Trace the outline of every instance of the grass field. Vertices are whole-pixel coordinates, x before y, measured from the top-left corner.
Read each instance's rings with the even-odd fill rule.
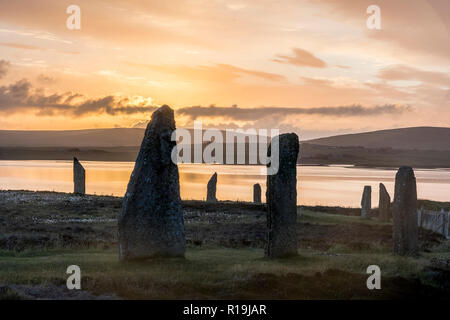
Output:
[[[93,207],[102,208],[93,215],[99,219],[84,223],[68,223],[67,217],[76,218],[76,212],[84,212],[82,218],[93,218],[84,211],[72,210],[79,205],[74,199],[70,206],[65,194],[55,194],[66,206],[66,220],[59,220],[52,210],[62,211],[59,201],[41,202],[42,208],[34,205],[33,217],[29,217],[28,204],[23,198],[13,206],[3,205],[11,210],[0,222],[3,240],[0,244],[0,299],[36,298],[51,299],[298,299],[357,299],[450,298],[449,271],[435,266],[439,263],[450,261],[450,242],[436,235],[424,232],[420,234],[421,252],[418,257],[400,257],[392,255],[391,224],[379,222],[375,219],[363,220],[355,216],[313,211],[300,207],[298,212],[299,256],[294,258],[273,260],[265,259],[263,249],[265,224],[264,207],[240,203],[220,203],[214,207],[202,202],[185,202],[185,221],[188,246],[185,259],[155,259],[137,263],[119,263],[115,222],[102,218],[113,218],[119,199],[107,197],[83,200],[83,204],[97,201]],[[80,265],[82,278],[82,290],[77,292],[66,289],[66,270],[69,265]],[[368,276],[366,270],[369,265],[379,265],[382,273],[382,290],[368,290],[366,284]],[[19,218],[20,226],[9,223],[12,217]],[[46,233],[46,238],[33,243],[40,233]],[[16,229],[29,240],[24,243]],[[67,234],[63,240],[55,235]],[[41,209],[51,204],[47,211]],[[40,198],[51,196],[44,193]],[[23,243],[19,247],[12,243]]]

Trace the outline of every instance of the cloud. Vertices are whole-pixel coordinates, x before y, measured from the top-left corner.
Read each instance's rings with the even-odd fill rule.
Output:
[[[402,65],[396,65],[383,69],[378,75],[380,79],[391,81],[401,80],[414,81],[418,81],[431,84],[450,87],[450,77],[448,73],[444,73],[424,70]]]
[[[248,121],[255,121],[270,117],[286,117],[298,115],[318,115],[334,117],[364,117],[375,116],[385,114],[398,114],[412,110],[409,106],[399,106],[392,104],[381,105],[373,107],[366,107],[356,104],[348,106],[322,107],[305,108],[283,107],[269,107],[247,108],[241,108],[235,105],[231,107],[217,107],[213,105],[208,107],[198,106],[187,107],[176,110],[176,114],[187,116],[192,120],[202,117],[210,117],[214,118],[221,117],[233,120]]]
[[[332,86],[334,82],[327,79],[318,79],[306,77],[300,77],[300,78],[305,85],[312,86]]]
[[[313,0],[316,5],[322,4],[330,8],[330,12],[333,16],[349,25],[356,26],[368,36],[370,40],[379,41],[383,49],[389,52],[395,57],[400,57],[404,60],[416,56],[425,57],[427,63],[433,62],[437,64],[450,59],[450,43],[449,39],[450,25],[450,2],[446,0],[425,0],[403,1],[381,0],[363,0],[356,1],[352,0]],[[382,24],[380,30],[370,30],[366,28],[366,20],[369,16],[366,12],[367,7],[374,4],[378,5],[381,9]]]
[[[318,58],[311,53],[305,50],[298,48],[292,48],[293,56],[277,55],[275,59],[271,60],[278,63],[290,64],[292,65],[304,67],[323,68],[327,67],[327,64],[322,60]]]
[[[231,82],[244,75],[251,76],[270,81],[280,81],[285,79],[285,77],[277,74],[243,68],[225,64],[191,66],[181,65],[154,65],[129,63],[130,65],[144,67],[157,72],[174,75],[188,80],[226,82]]]
[[[0,79],[4,76],[5,76],[8,71],[10,64],[9,62],[4,60],[0,60]]]
[[[23,79],[12,84],[4,86],[0,86],[0,112],[8,112],[12,113],[23,110],[35,110],[36,116],[48,116],[56,114],[63,114],[67,116],[76,117],[105,114],[113,116],[119,114],[127,114],[150,113],[154,111],[157,107],[151,104],[151,99],[137,96],[130,97],[114,96],[112,95],[94,99],[88,98],[82,94],[69,92],[63,93],[56,93],[49,95],[43,94],[41,90],[33,88],[32,84],[27,79]]]
[[[83,0],[77,1],[82,13],[82,32],[75,35],[72,31],[65,28],[65,22],[67,18],[66,9],[69,4],[65,1],[43,0],[38,2],[30,0],[17,0],[15,1],[2,1],[2,10],[0,10],[0,20],[7,24],[22,27],[18,31],[36,38],[40,36],[37,31],[42,32],[46,40],[62,42],[71,42],[77,38],[89,38],[98,41],[109,41],[116,44],[132,44],[145,46],[150,43],[157,44],[167,44],[174,43],[195,44],[208,47],[208,42],[196,37],[186,27],[190,20],[199,16],[196,11],[182,1],[178,5],[168,4],[160,4],[161,1],[111,1],[106,4],[102,1]]]
[[[36,77],[36,81],[40,83],[49,84],[55,83],[56,81],[56,79],[50,76],[44,74],[40,74]]]
[[[30,50],[41,51],[52,51],[64,54],[68,54],[77,55],[81,53],[77,51],[65,50],[49,50],[45,48],[36,46],[34,45],[30,45],[12,42],[0,42],[0,46],[16,49]],[[0,31],[4,31],[5,30],[0,30]]]
[[[149,120],[142,120],[137,122],[132,125],[132,128],[136,128],[141,129],[146,128],[149,122]]]
[[[0,42],[0,46],[8,47],[13,48],[19,49],[36,50],[41,50],[41,48],[33,45],[29,45],[17,43],[7,42],[2,42],[1,44]]]
[[[231,65],[223,64],[219,64],[215,66],[225,72],[229,72],[237,74],[244,74],[253,76],[268,80],[276,81],[283,80],[284,78],[285,77],[277,74],[258,71],[252,70],[236,67]]]

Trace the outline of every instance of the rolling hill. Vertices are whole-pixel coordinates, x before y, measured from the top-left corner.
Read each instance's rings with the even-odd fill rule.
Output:
[[[353,147],[376,148],[388,148],[404,150],[423,150],[450,151],[450,128],[432,127],[413,127],[409,128],[394,129],[352,134],[341,135],[304,141],[306,143],[317,145],[339,147]]]
[[[443,167],[450,168],[450,128],[417,127],[411,128],[386,130],[355,134],[342,135],[306,141],[301,141],[299,163],[306,165],[350,164],[361,166],[397,167],[403,165],[409,165],[414,167],[429,168]],[[135,161],[144,133],[144,129],[116,128],[118,129],[102,129],[59,131],[10,131],[0,130],[0,160],[71,160],[73,156],[77,156],[80,160],[105,161]],[[244,149],[251,151],[247,141]],[[226,157],[228,145],[223,155]],[[246,156],[245,164],[247,160],[249,152]]]
[[[138,146],[141,144],[145,129],[127,128],[112,128],[110,129],[96,129],[78,130],[56,131],[18,131],[0,130],[0,147],[113,147],[122,146],[126,147],[133,146]]]
[[[144,133],[144,129],[132,128],[112,128],[110,129],[98,129],[55,131],[20,131],[0,130],[0,147],[120,147],[126,147],[139,146],[142,140]],[[413,127],[409,128],[394,129],[352,134],[340,135],[310,140],[301,142],[304,143],[325,146],[346,147],[385,148],[417,150],[450,150],[450,128],[428,127]]]
[[[74,148],[85,147],[98,147],[102,148],[121,147],[135,147],[140,146],[144,135],[145,129],[135,128],[113,128],[109,129],[96,129],[78,130],[56,131],[16,131],[0,130],[0,147],[24,147],[28,148],[55,147]],[[194,139],[193,129],[189,129],[192,139]],[[244,137],[244,134],[237,133],[235,136]],[[226,132],[222,130],[223,137],[226,138]]]

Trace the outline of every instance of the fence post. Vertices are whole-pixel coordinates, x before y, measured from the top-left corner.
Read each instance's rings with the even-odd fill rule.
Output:
[[[446,229],[444,235],[447,238],[445,239],[450,239],[450,210],[448,213],[447,211],[446,220]]]
[[[423,205],[418,211],[418,226],[421,227],[422,227],[422,217]]]
[[[446,215],[444,211],[444,209],[441,209],[440,215],[442,218],[442,235],[446,236]]]

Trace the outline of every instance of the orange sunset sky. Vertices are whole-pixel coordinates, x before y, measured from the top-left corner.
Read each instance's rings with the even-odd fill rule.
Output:
[[[0,0],[0,129],[17,130],[52,130],[144,126],[155,107],[168,103],[175,109],[178,127],[193,127],[193,120],[202,119],[205,126],[221,128],[279,128],[283,131],[295,131],[304,139],[335,134],[414,126],[450,126],[450,0],[293,0],[274,1],[264,0],[69,0]],[[369,30],[366,25],[367,7],[374,4],[381,8],[381,30]],[[81,30],[68,30],[66,8],[73,4],[81,7]]]

